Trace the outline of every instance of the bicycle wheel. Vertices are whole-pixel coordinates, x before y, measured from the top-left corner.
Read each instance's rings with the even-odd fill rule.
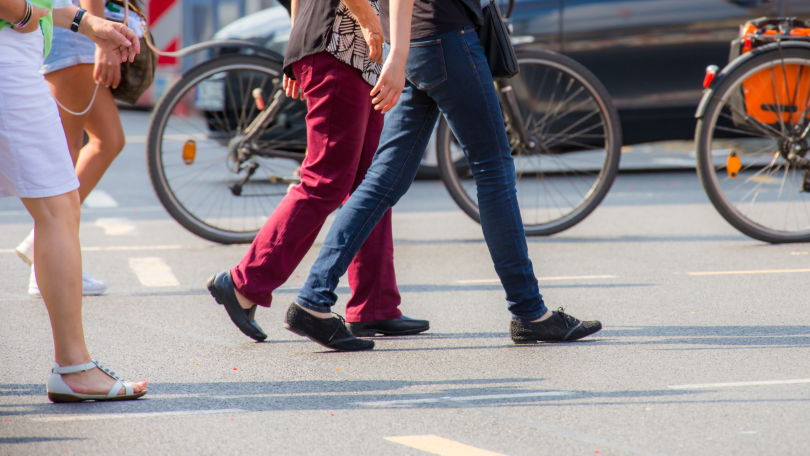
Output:
[[[259,113],[253,91],[261,88],[261,100],[269,106],[280,82],[282,63],[258,56],[237,55],[216,58],[194,67],[173,84],[157,105],[148,129],[147,160],[151,181],[160,201],[175,220],[195,234],[208,240],[226,244],[251,242],[268,217],[286,194],[289,185],[298,181],[295,175],[306,151],[306,105],[300,101],[284,99],[282,108],[272,121],[264,125],[250,145],[241,140],[246,129]]]
[[[592,73],[572,59],[552,52],[523,50],[516,52],[521,72],[509,81],[516,98],[520,119],[505,119],[506,127],[515,162],[517,194],[526,235],[544,236],[560,232],[580,222],[596,208],[608,192],[618,171],[621,143],[621,132],[618,114],[605,88]],[[467,160],[446,121],[442,119],[437,134],[437,146],[440,174],[451,196],[466,214],[480,223],[475,184]],[[511,123],[516,121],[522,121],[536,146],[532,149],[523,146]]]
[[[805,158],[809,149],[807,135],[810,113],[810,49],[785,48],[781,51],[773,50],[752,58],[735,69],[719,84],[697,124],[696,143],[698,171],[703,186],[714,207],[732,226],[752,238],[771,243],[810,242],[810,196],[806,195],[810,188],[810,162]]]

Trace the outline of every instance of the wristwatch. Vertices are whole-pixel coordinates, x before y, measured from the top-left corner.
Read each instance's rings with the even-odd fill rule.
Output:
[[[79,28],[79,26],[84,16],[87,12],[84,8],[79,8],[70,26],[70,30],[74,32],[78,32]]]

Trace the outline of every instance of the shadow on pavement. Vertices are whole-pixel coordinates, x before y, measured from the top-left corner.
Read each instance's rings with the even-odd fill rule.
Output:
[[[8,438],[0,438],[0,445],[5,444],[37,443],[43,442],[60,441],[74,441],[87,440],[84,438],[58,437],[10,437]]]
[[[641,404],[646,399],[701,395],[708,391],[662,390],[611,391],[604,392],[547,390],[523,385],[528,382],[537,383],[543,379],[460,379],[443,381],[346,380],[342,381],[237,382],[209,383],[150,383],[150,393],[140,400],[123,402],[90,402],[70,404],[51,404],[46,400],[44,388],[28,390],[31,395],[41,395],[43,402],[34,404],[24,404],[25,410],[0,412],[0,416],[53,415],[67,416],[96,414],[189,411],[241,410],[251,412],[321,410],[364,410],[382,408],[465,408],[563,405],[593,405],[595,401],[609,405],[616,399],[642,399]],[[408,392],[406,388],[437,385],[459,386],[425,392]],[[26,387],[35,385],[0,385],[0,389]],[[24,406],[7,404],[3,407],[20,407]]]

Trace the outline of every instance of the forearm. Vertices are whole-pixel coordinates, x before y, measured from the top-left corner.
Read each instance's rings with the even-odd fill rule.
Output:
[[[290,13],[291,15],[291,27],[294,26],[295,18],[297,10],[298,0],[292,0],[291,3]]]
[[[53,22],[55,26],[62,28],[69,29],[75,16],[78,9],[76,6],[68,6],[70,7],[55,9],[53,11]]]
[[[13,24],[19,23],[22,20],[27,8],[25,0],[0,0],[0,19],[5,20]]]
[[[368,0],[343,0],[348,8],[358,21],[361,26],[368,24],[373,21],[379,20],[374,10]],[[412,5],[412,0],[410,0]]]
[[[88,11],[92,15],[101,18],[105,18],[105,0],[80,0],[81,7]]]
[[[414,0],[390,0],[390,27],[391,53],[396,55],[397,54],[407,57],[409,51],[411,22]]]

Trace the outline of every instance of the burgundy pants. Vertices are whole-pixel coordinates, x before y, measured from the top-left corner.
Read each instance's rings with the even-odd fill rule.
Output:
[[[360,72],[339,61],[326,51],[304,58],[293,64],[293,71],[307,98],[308,112],[306,119],[308,151],[301,169],[301,183],[290,190],[270,216],[239,265],[231,270],[234,285],[241,294],[257,304],[269,307],[272,301],[272,292],[286,281],[311,247],[326,219],[362,181],[377,149],[383,122],[383,115],[372,108],[370,92],[371,86],[362,79]],[[355,257],[348,270],[348,281],[353,294],[347,304],[346,319],[350,322],[396,319],[402,315],[398,308],[401,301],[394,272],[391,210],[389,209]]]

